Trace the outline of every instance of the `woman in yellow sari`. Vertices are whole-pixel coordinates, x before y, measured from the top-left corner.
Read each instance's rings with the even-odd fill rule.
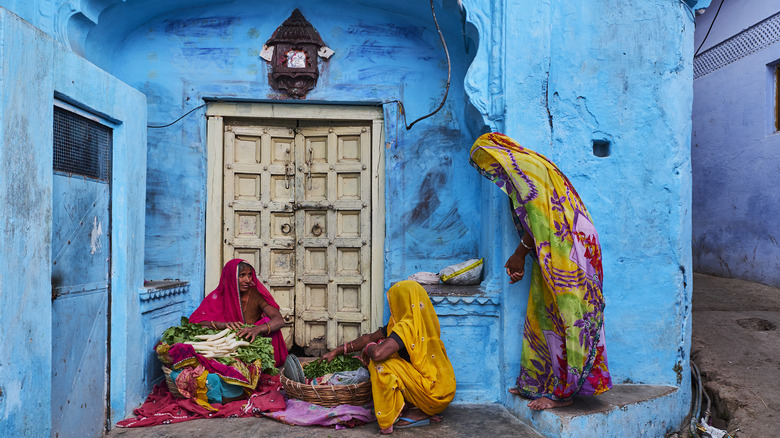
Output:
[[[405,428],[425,425],[442,420],[437,414],[443,411],[453,399],[456,387],[454,372],[441,339],[438,318],[426,291],[419,283],[407,280],[394,284],[387,293],[391,315],[388,325],[371,334],[364,335],[324,355],[328,361],[339,355],[362,350],[363,359],[370,371],[375,412],[382,434],[392,433],[394,428]]]

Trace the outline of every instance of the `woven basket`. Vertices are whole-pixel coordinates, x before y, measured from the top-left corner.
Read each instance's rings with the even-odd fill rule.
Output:
[[[176,386],[175,382],[173,380],[170,376],[172,370],[162,365],[162,369],[165,375],[165,381],[170,393],[177,398],[185,398],[179,391]]]
[[[358,384],[340,385],[315,385],[296,382],[288,378],[282,373],[280,377],[281,384],[286,391],[288,396],[294,398],[322,406],[329,407],[346,404],[351,405],[362,406],[368,403],[372,398],[371,384],[370,380]]]

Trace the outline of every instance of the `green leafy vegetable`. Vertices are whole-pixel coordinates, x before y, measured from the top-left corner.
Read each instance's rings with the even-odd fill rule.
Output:
[[[194,336],[203,335],[212,335],[218,333],[219,331],[197,324],[189,322],[188,318],[182,316],[180,326],[173,326],[165,330],[162,335],[161,341],[169,345],[172,345],[176,343],[182,343],[189,341],[197,340]]]
[[[258,335],[250,345],[240,347],[236,349],[236,356],[230,357],[216,357],[215,360],[226,365],[231,365],[237,359],[247,364],[251,363],[258,359],[262,360],[261,361],[263,372],[275,375],[277,372],[275,365],[274,352],[271,338]],[[188,318],[182,316],[180,325],[171,327],[164,331],[161,338],[161,342],[170,345],[177,343],[184,343],[190,341],[202,341],[195,336],[206,335],[213,335],[219,333],[220,331],[197,324],[189,322]],[[251,327],[251,325],[245,325],[242,327]]]
[[[322,358],[309,362],[303,365],[304,374],[306,378],[311,379],[322,376],[326,374],[339,372],[356,370],[362,366],[362,363],[356,358],[341,355],[336,357],[330,362]]]

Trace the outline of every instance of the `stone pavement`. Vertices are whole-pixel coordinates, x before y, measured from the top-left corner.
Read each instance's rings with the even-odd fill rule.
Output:
[[[340,438],[365,437],[375,437],[379,435],[379,429],[376,422],[351,429],[338,430],[321,427],[312,427],[290,426],[268,418],[250,417],[252,418],[239,418],[196,420],[152,427],[125,429],[115,428],[106,435],[111,438],[195,438],[201,437],[254,438],[259,436],[289,438],[336,437]],[[389,436],[397,438],[410,437],[430,438],[493,437],[541,438],[541,436],[511,415],[503,406],[492,404],[485,405],[452,405],[443,412],[444,421],[427,426],[398,430]]]
[[[780,436],[780,329],[780,289],[756,283],[694,273],[692,357],[701,373],[705,388],[712,399],[711,411],[716,420],[712,426],[731,432],[738,438],[749,437],[759,438]],[[706,399],[701,402],[706,408]]]

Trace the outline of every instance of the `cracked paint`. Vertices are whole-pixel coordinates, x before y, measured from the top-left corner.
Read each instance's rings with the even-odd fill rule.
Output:
[[[94,217],[93,221],[93,225],[92,229],[90,233],[90,246],[92,255],[102,253],[102,235],[103,237],[102,223],[98,221],[98,217]]]

